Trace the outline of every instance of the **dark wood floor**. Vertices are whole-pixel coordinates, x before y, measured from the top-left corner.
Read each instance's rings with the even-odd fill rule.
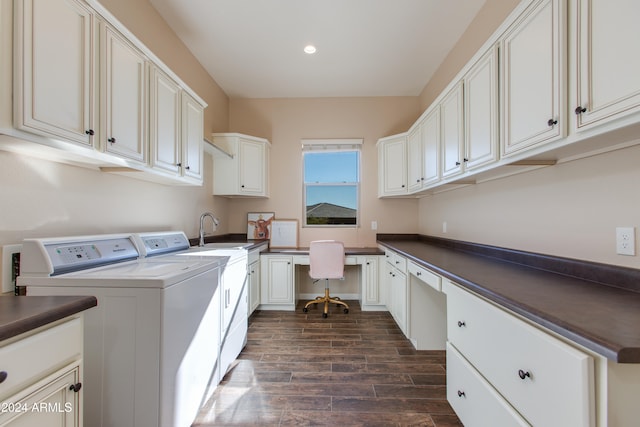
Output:
[[[300,426],[307,425],[330,426],[462,426],[446,400],[445,381],[445,351],[416,351],[400,331],[388,312],[363,312],[356,301],[348,301],[351,308],[349,314],[343,314],[341,309],[334,308],[327,319],[322,318],[321,309],[312,308],[304,314],[299,306],[296,312],[272,311],[256,311],[250,318],[247,345],[199,415],[194,426]]]

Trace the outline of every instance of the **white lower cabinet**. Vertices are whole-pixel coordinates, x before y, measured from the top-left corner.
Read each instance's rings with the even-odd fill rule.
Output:
[[[388,287],[387,305],[391,314],[403,333],[408,336],[408,305],[407,300],[408,294],[408,290],[406,270],[406,259],[392,251],[385,251],[387,281]]]
[[[251,315],[257,308],[260,304],[260,262],[257,254],[255,260],[252,260],[251,252],[249,258],[248,272],[249,296],[249,310],[248,314]]]
[[[295,305],[295,295],[293,281],[293,256],[271,255],[263,255],[261,258],[261,304],[267,309],[293,309]]]
[[[530,426],[504,399],[465,359],[451,344],[447,342],[446,349],[447,375],[447,398],[462,423],[466,426],[498,426],[502,427],[517,426]]]
[[[384,304],[383,291],[383,287],[379,278],[379,256],[363,256],[358,259],[357,264],[361,264],[361,306],[364,311],[370,306],[376,306],[377,309]]]
[[[36,427],[41,426],[59,426],[68,427],[82,426],[82,406],[81,396],[83,392],[81,378],[81,373],[83,350],[83,327],[82,318],[74,317],[54,326],[46,326],[34,334],[27,333],[10,340],[5,344],[0,342],[0,371],[4,373],[5,379],[0,384],[0,426]]]
[[[594,395],[594,362],[592,357],[567,344],[450,282],[445,279],[443,289],[447,296],[447,320],[448,340],[480,375],[530,424],[538,426],[595,426]],[[455,381],[458,375],[455,365],[446,370]],[[456,392],[452,389],[447,392],[450,400]],[[472,420],[468,425],[487,425]],[[455,387],[454,383],[448,383],[448,387]]]

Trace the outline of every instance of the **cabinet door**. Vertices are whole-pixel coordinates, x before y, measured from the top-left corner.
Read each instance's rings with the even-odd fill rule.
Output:
[[[292,257],[282,257],[264,256],[260,258],[266,263],[260,268],[264,269],[262,273],[266,280],[261,281],[261,300],[262,304],[294,304],[293,273]]]
[[[55,136],[87,146],[93,146],[95,104],[94,43],[94,18],[91,12],[78,2],[71,0],[24,0],[16,3],[16,36],[17,46],[16,67],[14,99],[16,106],[15,126],[26,131]]]
[[[441,137],[440,132],[440,109],[437,105],[425,118],[421,124],[422,154],[422,159],[423,163],[422,167],[423,177],[423,186],[427,186],[439,181],[440,177],[440,141]]]
[[[577,57],[577,99],[571,109],[576,109],[578,129],[595,123],[599,123],[640,110],[640,45],[638,36],[637,23],[640,13],[640,2],[627,0],[592,0],[588,1],[575,1],[577,41],[575,49]]]
[[[379,196],[401,195],[407,193],[407,158],[406,137],[403,135],[392,139],[381,141],[378,148],[379,164]]]
[[[408,168],[408,191],[410,192],[419,191],[422,187],[423,176],[422,163],[422,151],[421,128],[419,125],[414,127],[414,129],[410,131],[407,138],[408,156],[407,160]]]
[[[80,395],[83,391],[80,387],[77,392],[73,391],[74,386],[79,383],[79,366],[74,366],[69,369],[60,371],[52,375],[16,396],[0,403],[2,410],[0,414],[0,425],[13,427],[46,426],[75,427],[81,426]]]
[[[393,267],[391,270],[390,292],[391,304],[391,312],[396,322],[404,334],[407,335],[407,278],[404,273]]]
[[[543,0],[536,3],[523,14],[523,18],[515,23],[507,32],[502,42],[503,66],[503,110],[504,123],[502,143],[502,155],[508,155],[537,144],[546,143],[564,136],[564,85],[565,55],[563,47],[566,32],[564,22],[564,2],[559,0]]]
[[[263,143],[256,142],[248,140],[240,139],[238,148],[240,163],[240,174],[239,181],[240,186],[239,190],[240,194],[250,194],[259,195],[264,194],[265,170],[265,147]]]
[[[239,304],[246,304],[246,301],[241,301],[241,296],[246,294],[245,289],[247,281],[247,270],[246,257],[243,260],[234,262],[225,266],[222,275],[222,279],[223,299],[222,303],[223,307],[222,312],[222,336],[225,336],[227,330],[236,311]],[[245,306],[244,312],[247,311]]]
[[[362,285],[363,301],[364,305],[369,304],[375,305],[382,304],[382,300],[378,278],[379,277],[378,270],[378,257],[367,257],[362,264]]]
[[[462,173],[462,159],[464,151],[463,104],[463,83],[459,82],[446,96],[441,102],[441,115],[442,171],[442,176],[447,177],[456,175]]]
[[[107,24],[103,23],[102,57],[104,61],[103,73],[104,77],[104,92],[103,103],[105,107],[103,137],[104,151],[126,158],[146,163],[147,155],[147,145],[146,122],[147,105],[146,90],[147,74],[145,57],[122,36]]]
[[[499,113],[498,102],[498,49],[496,45],[490,49],[471,69],[464,77],[465,137],[465,155],[463,160],[465,169],[470,170],[497,161],[498,157],[498,117]]]
[[[201,181],[203,176],[203,108],[198,102],[186,93],[182,91],[182,161],[183,175],[192,178],[194,178]]]
[[[152,167],[164,170],[176,175],[180,174],[180,142],[181,138],[180,127],[180,106],[181,102],[180,93],[180,88],[176,82],[154,66],[151,72],[150,111],[150,129],[151,163]]]
[[[260,303],[260,261],[255,261],[248,266],[249,293],[249,315],[253,313]]]

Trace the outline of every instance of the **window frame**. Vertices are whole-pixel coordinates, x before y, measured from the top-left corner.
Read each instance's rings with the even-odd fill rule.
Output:
[[[330,139],[328,140],[302,140],[302,202],[303,218],[302,227],[307,228],[360,228],[361,193],[362,145],[362,139],[342,139],[338,140]],[[309,224],[307,214],[307,189],[314,186],[345,187],[354,187],[356,192],[356,207],[355,224]],[[306,174],[305,165],[305,155],[309,154],[334,153],[337,152],[355,152],[357,160],[356,182],[313,182],[307,183],[305,178]]]

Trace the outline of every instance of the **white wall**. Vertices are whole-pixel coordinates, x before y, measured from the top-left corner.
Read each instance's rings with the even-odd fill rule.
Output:
[[[227,201],[211,197],[212,185],[211,156],[205,156],[205,185],[201,187],[176,187],[157,184],[83,168],[61,164],[26,156],[0,151],[0,245],[21,242],[23,238],[137,231],[170,230],[184,230],[189,237],[197,237],[200,213],[211,210],[221,217],[222,223],[218,233],[224,233],[227,228]]]
[[[466,187],[421,199],[419,211],[419,233],[437,236],[611,264],[640,268],[640,257],[615,255],[615,227],[620,226],[640,226],[640,194],[638,190],[640,179],[640,145],[625,149],[554,166],[522,174]],[[447,222],[447,234],[442,232],[442,222]]]

